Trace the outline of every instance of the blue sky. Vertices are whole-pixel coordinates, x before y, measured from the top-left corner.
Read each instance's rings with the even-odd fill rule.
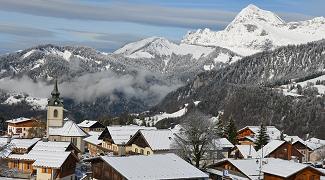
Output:
[[[40,44],[44,44],[51,43],[61,45],[76,45],[89,46],[102,51],[110,52],[122,46],[127,43],[151,36],[160,36],[165,37],[178,43],[188,31],[200,28],[210,28],[214,30],[221,30],[233,19],[240,10],[250,4],[254,4],[261,8],[275,12],[281,17],[287,21],[305,20],[317,16],[325,16],[324,8],[325,4],[325,0],[131,0],[117,0],[113,1],[109,0],[38,0],[0,0],[0,53],[10,52],[31,47]]]

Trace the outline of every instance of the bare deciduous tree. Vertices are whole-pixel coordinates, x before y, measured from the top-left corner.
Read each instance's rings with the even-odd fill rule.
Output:
[[[217,137],[217,131],[216,124],[207,116],[198,110],[194,110],[185,115],[180,124],[182,128],[179,133],[176,133],[174,140],[174,145],[178,155],[195,166],[202,169],[205,168],[208,163],[213,161],[216,157],[218,147],[213,143]]]

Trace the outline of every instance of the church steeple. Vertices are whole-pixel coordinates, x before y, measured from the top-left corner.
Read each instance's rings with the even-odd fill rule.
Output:
[[[52,97],[48,100],[48,106],[63,106],[63,103],[60,97],[60,93],[58,89],[58,86],[57,79],[55,79],[55,83],[53,91],[51,93]]]

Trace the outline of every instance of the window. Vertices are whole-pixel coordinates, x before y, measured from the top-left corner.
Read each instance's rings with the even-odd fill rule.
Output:
[[[136,148],[135,147],[135,152],[138,153],[138,149]]]
[[[147,155],[150,155],[150,151],[147,151]]]
[[[53,115],[54,117],[58,117],[58,110],[56,108],[53,113],[55,113]]]
[[[28,167],[26,167],[29,171],[31,168],[31,164],[29,163],[28,162],[26,166]]]
[[[144,150],[142,148],[140,151],[141,154],[144,154]]]
[[[18,168],[18,164],[19,166],[18,162],[19,161],[14,161],[14,168]]]
[[[77,138],[71,138],[71,142],[75,145],[77,145]]]

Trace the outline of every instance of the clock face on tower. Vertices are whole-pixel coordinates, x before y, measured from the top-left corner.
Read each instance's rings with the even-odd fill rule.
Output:
[[[59,103],[57,102],[53,103],[56,105]]]

